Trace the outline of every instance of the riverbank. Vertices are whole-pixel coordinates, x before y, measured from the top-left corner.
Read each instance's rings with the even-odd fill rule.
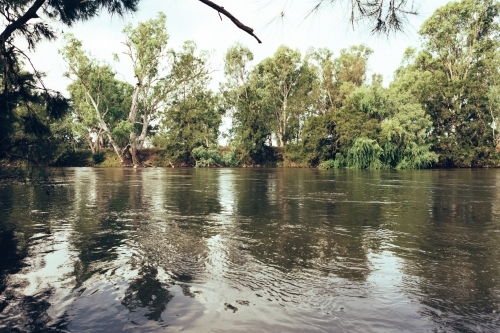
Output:
[[[120,160],[116,154],[112,149],[101,150],[98,154],[92,154],[91,150],[84,149],[66,153],[58,158],[51,166],[56,167],[118,167],[123,166]],[[158,148],[146,148],[139,151],[138,156],[144,167],[196,167],[196,161],[189,163],[172,160],[168,155],[166,150]],[[272,147],[272,152],[269,156],[268,160],[263,164],[251,163],[244,163],[239,167],[306,167],[308,166],[288,161],[283,158],[283,150],[279,147]],[[226,147],[221,147],[221,154],[230,150]],[[222,167],[223,165],[214,164],[213,167]]]
[[[119,167],[123,166],[120,160],[116,154],[112,149],[106,149],[102,150],[97,154],[93,154],[89,149],[81,149],[66,153],[58,158],[55,162],[49,165],[55,167]],[[310,168],[319,166],[312,166],[305,162],[298,162],[290,160],[282,147],[269,147],[269,150],[264,161],[260,163],[256,163],[251,161],[237,165],[225,165],[214,163],[209,165],[212,167],[225,167],[229,166],[236,167],[276,167],[299,168]],[[196,167],[196,162],[194,159],[189,163],[172,160],[171,157],[166,150],[158,148],[146,148],[139,151],[139,158],[144,167]],[[494,161],[478,161],[478,164],[472,165],[454,165],[453,168],[500,168],[500,160]],[[451,162],[444,165],[439,164],[435,164],[429,167],[429,169],[435,169],[450,168],[454,163]],[[330,169],[334,163],[327,163],[332,161],[325,162],[322,168]],[[230,151],[230,147],[221,147],[221,155]],[[200,165],[206,166],[206,161]]]
[[[94,154],[88,149],[77,149],[79,150],[69,151],[60,156],[53,162],[48,165],[50,167],[94,167],[101,168],[131,166],[133,165],[123,165],[115,152],[111,149],[103,149],[98,154]],[[269,150],[264,161],[260,163],[255,163],[250,160],[245,163],[226,165],[222,162],[217,163],[213,162],[207,164],[207,160],[202,161],[198,166],[205,167],[241,167],[245,168],[262,167],[308,168],[314,168],[318,167],[324,169],[337,168],[333,160],[314,166],[304,162],[296,162],[289,159],[283,148],[279,147],[269,147]],[[188,163],[184,161],[179,161],[173,160],[166,150],[158,148],[146,148],[139,151],[138,156],[143,167],[168,167],[172,168],[187,167],[196,167],[198,162],[194,159]],[[17,177],[17,175],[12,176],[13,170],[17,167],[24,166],[23,161],[17,160],[10,161],[0,160],[0,167],[6,168],[11,170],[7,174],[2,176],[0,171],[0,178],[6,178]],[[500,161],[483,161],[476,165],[456,165],[451,168],[500,168]],[[437,169],[450,168],[451,165],[434,164],[427,169]],[[229,147],[221,147],[220,154],[223,155],[231,151]]]

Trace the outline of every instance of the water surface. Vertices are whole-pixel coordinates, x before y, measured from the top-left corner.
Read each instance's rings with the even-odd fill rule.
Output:
[[[56,178],[55,187],[0,184],[0,332],[390,332],[500,332],[500,170],[352,171],[326,171],[299,169],[105,169],[78,168],[65,170],[65,176]]]

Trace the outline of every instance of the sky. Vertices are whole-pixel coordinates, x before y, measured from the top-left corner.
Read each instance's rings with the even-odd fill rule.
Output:
[[[271,57],[278,47],[283,44],[299,50],[304,54],[309,48],[330,48],[337,56],[341,49],[353,45],[366,44],[375,51],[369,62],[369,72],[383,74],[385,84],[391,82],[393,73],[399,65],[405,49],[410,46],[417,47],[421,44],[418,35],[418,28],[436,9],[446,4],[448,0],[417,0],[419,15],[411,18],[404,32],[388,36],[372,35],[368,26],[352,26],[349,22],[347,1],[341,1],[338,5],[328,7],[306,18],[308,12],[314,4],[314,0],[213,0],[218,4],[224,7],[243,23],[253,28],[257,36],[263,41],[259,45],[254,38],[236,27],[230,20],[223,16],[221,20],[217,12],[196,0],[142,0],[136,13],[124,17],[112,16],[104,13],[90,21],[79,23],[71,27],[58,26],[59,32],[72,33],[83,42],[83,47],[95,57],[113,65],[118,73],[118,78],[134,83],[130,64],[124,56],[119,64],[113,61],[113,53],[121,54],[124,50],[122,28],[128,23],[135,24],[156,17],[158,12],[164,12],[167,16],[167,28],[169,36],[169,48],[179,49],[185,40],[194,40],[200,50],[207,50],[211,52],[211,67],[214,72],[212,86],[215,90],[223,77],[223,58],[227,49],[237,41],[249,47],[254,54],[256,63],[267,57]],[[67,95],[66,88],[70,81],[63,77],[66,67],[58,51],[62,46],[62,38],[55,41],[41,43],[31,55],[32,61],[37,69],[46,73],[45,83],[47,87],[60,91]],[[283,10],[285,17],[277,19]]]

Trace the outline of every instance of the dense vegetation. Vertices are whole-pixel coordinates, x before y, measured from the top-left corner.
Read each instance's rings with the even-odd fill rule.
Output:
[[[92,57],[75,37],[66,34],[61,52],[67,65],[67,75],[72,81],[68,89],[72,99],[68,100],[49,90],[36,88],[37,73],[24,72],[22,63],[15,57],[9,58],[9,68],[17,75],[2,74],[3,90],[1,102],[13,112],[1,112],[1,157],[9,161],[21,157],[59,165],[76,149],[89,149],[96,162],[101,161],[102,150],[113,149],[120,164],[142,165],[140,150],[146,147],[162,148],[162,159],[169,164],[208,166],[229,166],[278,163],[301,166],[411,169],[438,166],[449,167],[500,166],[500,135],[498,127],[500,112],[500,48],[499,3],[493,0],[461,0],[438,9],[420,28],[421,49],[408,49],[391,83],[385,85],[379,75],[367,76],[367,64],[373,51],[362,44],[342,50],[336,57],[329,49],[311,49],[305,54],[283,45],[270,57],[256,64],[249,48],[237,43],[225,53],[224,79],[217,92],[210,89],[211,72],[208,53],[198,50],[194,42],[188,41],[178,50],[169,49],[165,15],[124,29],[123,54],[132,68],[135,75],[135,82],[125,82],[117,78],[112,66]],[[224,115],[232,121],[227,147],[219,147],[221,125]],[[135,2],[122,2],[133,7]]]

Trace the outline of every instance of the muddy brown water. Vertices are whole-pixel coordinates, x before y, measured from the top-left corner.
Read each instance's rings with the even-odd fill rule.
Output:
[[[355,171],[351,170],[329,171],[301,169],[108,169],[77,168],[65,170],[65,175],[56,177],[54,187],[0,184],[0,332],[437,332],[500,332],[500,170]]]

